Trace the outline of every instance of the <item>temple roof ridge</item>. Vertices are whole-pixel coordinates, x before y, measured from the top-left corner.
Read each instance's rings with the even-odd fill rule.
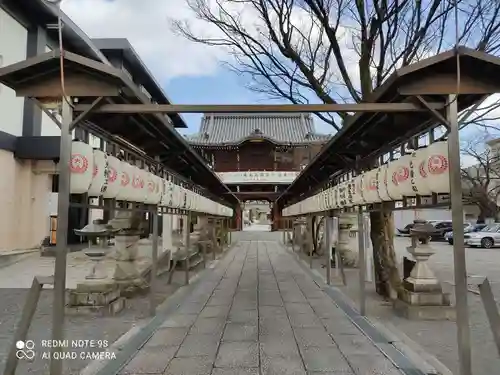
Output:
[[[310,143],[323,142],[329,139],[332,135],[315,132],[313,117],[310,113],[222,113],[213,114],[206,113],[202,119],[199,132],[188,137],[188,141],[192,144],[201,146],[220,145],[235,145],[244,142],[245,140],[257,137],[266,139],[277,144],[306,144]]]

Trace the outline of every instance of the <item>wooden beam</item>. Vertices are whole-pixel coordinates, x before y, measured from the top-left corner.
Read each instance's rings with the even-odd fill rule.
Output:
[[[61,86],[60,76],[56,74],[49,77],[43,76],[36,81],[32,80],[24,84],[20,85],[16,88],[16,96],[21,97],[52,98],[60,98],[64,95],[71,97],[115,97],[120,95],[120,87],[114,84],[94,76],[88,74],[71,72],[71,74],[67,74],[65,78],[64,93]],[[86,107],[92,108],[91,104]]]
[[[460,94],[493,94],[499,92],[500,88],[494,79],[488,82],[482,81],[462,74],[460,80],[460,85],[457,85],[457,80],[456,73],[450,73],[448,74],[443,74],[438,76],[431,74],[427,76],[416,76],[406,82],[401,84],[398,88],[398,92],[402,95],[408,96],[419,95],[447,95],[451,93],[457,93],[457,89]]]
[[[306,104],[294,105],[290,104],[274,105],[175,105],[153,104],[107,104],[95,109],[93,112],[98,113],[120,113],[124,114],[143,113],[287,113],[346,112],[427,112],[428,109],[413,103],[360,103],[358,104]],[[75,105],[74,112],[80,112],[87,111],[91,106],[86,104]],[[430,107],[437,110],[445,108],[443,103],[429,103]]]
[[[450,128],[450,124],[448,120],[439,111],[432,108],[429,108],[428,103],[422,96],[418,95],[414,96],[424,107],[428,109],[431,114],[443,125],[447,127],[448,129]]]

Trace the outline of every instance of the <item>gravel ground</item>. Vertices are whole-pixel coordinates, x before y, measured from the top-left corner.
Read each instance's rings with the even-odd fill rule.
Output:
[[[148,318],[149,296],[140,296],[127,301],[127,308],[115,317],[67,316],[65,326],[65,337],[70,340],[107,340],[110,345],[135,325]],[[43,290],[38,306],[28,337],[35,342],[35,357],[34,361],[20,360],[17,372],[19,374],[45,375],[49,364],[48,360],[42,358],[42,353],[50,353],[50,348],[41,348],[41,340],[50,340],[51,332],[51,315],[53,294],[51,290]],[[9,350],[15,328],[19,320],[22,309],[24,305],[28,289],[0,289],[0,374],[4,366],[4,361]],[[158,280],[157,302],[161,302],[183,285],[184,272],[176,272],[172,285],[167,285],[167,274],[162,275]],[[64,375],[75,375],[92,360],[88,359],[81,359],[78,349],[70,349],[78,358],[66,360]],[[83,349],[84,352],[95,351],[104,351],[104,349],[93,348],[95,349]]]

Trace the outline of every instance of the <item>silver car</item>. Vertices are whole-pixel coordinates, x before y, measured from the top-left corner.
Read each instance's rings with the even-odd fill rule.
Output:
[[[491,248],[496,246],[500,246],[500,224],[495,224],[488,226],[481,231],[480,232],[468,233],[464,235],[465,245],[473,247]]]

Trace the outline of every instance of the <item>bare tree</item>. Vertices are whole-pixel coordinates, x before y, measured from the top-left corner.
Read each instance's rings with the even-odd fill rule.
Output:
[[[464,189],[463,196],[466,203],[477,206],[479,210],[477,223],[484,223],[487,218],[500,219],[500,208],[498,204],[500,197],[500,150],[496,147],[487,147],[487,141],[492,139],[488,133],[487,133],[481,136],[473,136],[471,140],[465,142],[462,148],[462,153],[472,165],[466,167],[462,167],[462,178],[464,185]]]
[[[396,69],[460,44],[492,53],[500,49],[500,2],[495,0],[307,0],[185,0],[199,20],[205,21],[206,29],[196,31],[192,25],[182,20],[173,20],[173,28],[189,40],[226,49],[232,57],[225,64],[240,76],[248,77],[248,88],[270,98],[297,104],[315,102],[326,103],[359,102],[365,100]],[[394,295],[400,284],[393,247],[392,214],[384,211],[371,213],[371,238],[376,260],[377,292],[384,295]],[[319,118],[338,130],[346,120],[347,114],[316,113]]]

